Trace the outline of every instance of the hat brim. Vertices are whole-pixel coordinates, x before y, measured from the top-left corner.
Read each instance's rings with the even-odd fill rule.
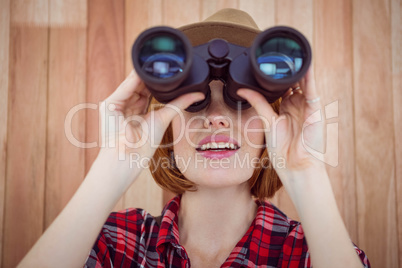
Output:
[[[253,42],[255,38],[261,31],[254,28],[249,27],[232,23],[220,22],[208,21],[206,22],[202,22],[190,24],[179,28],[178,29],[184,33],[189,39],[192,45],[192,46],[196,46],[207,43],[209,41],[216,38],[220,38],[225,40],[233,44],[245,47],[249,47]]]

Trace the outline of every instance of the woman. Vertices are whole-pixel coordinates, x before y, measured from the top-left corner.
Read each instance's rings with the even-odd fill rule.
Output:
[[[120,118],[119,128],[101,132],[109,134],[103,138],[106,144],[119,136],[117,148],[102,148],[89,173],[71,201],[19,265],[28,267],[61,266],[72,267],[81,266],[86,262],[87,267],[191,267],[253,267],[257,266],[284,267],[353,267],[370,266],[365,254],[352,244],[338,211],[324,164],[313,157],[303,147],[301,129],[311,114],[320,109],[319,98],[311,69],[302,81],[283,96],[278,111],[279,101],[271,106],[261,94],[248,89],[241,89],[236,93],[253,106],[240,112],[227,106],[222,96],[223,82],[211,80],[211,101],[207,107],[195,113],[184,111],[188,106],[205,98],[201,93],[184,94],[158,110],[147,112],[150,94],[134,72],[103,103],[102,127],[106,128],[106,118],[113,116]],[[141,160],[153,158],[150,165],[155,179],[162,187],[180,194],[168,203],[159,219],[138,208],[108,215],[118,200],[138,176],[143,168],[130,162],[128,156],[136,154]],[[234,44],[249,46],[260,30],[249,15],[238,10],[226,9],[218,12],[203,22],[180,28],[196,46],[217,37],[223,38]],[[291,220],[263,199],[272,195],[283,185],[294,203],[302,224]],[[323,143],[323,124],[315,124],[303,133],[303,141],[315,148]],[[169,159],[168,168],[161,165],[163,159]],[[283,160],[282,165],[274,165],[274,159]],[[154,143],[163,145],[158,148]]]

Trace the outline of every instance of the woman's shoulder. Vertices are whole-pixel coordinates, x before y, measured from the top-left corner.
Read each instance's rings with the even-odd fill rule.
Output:
[[[111,213],[104,224],[99,234],[98,241],[103,241],[102,243],[106,244],[110,248],[116,248],[120,245],[128,244],[132,246],[139,246],[145,243],[149,243],[152,239],[152,244],[156,244],[156,240],[154,239],[157,235],[159,231],[159,225],[154,217],[144,209],[136,208],[127,209]]]
[[[282,242],[282,251],[283,261],[288,263],[291,266],[292,259],[301,260],[305,267],[310,267],[311,263],[307,243],[301,222],[291,219],[283,212],[273,204],[271,202],[265,201],[261,202],[257,201],[260,209],[264,211],[264,228],[271,229],[275,236],[283,239]],[[371,267],[365,252],[353,244],[354,248],[364,267]],[[258,217],[261,213],[257,213]],[[286,264],[281,266],[287,266]]]
[[[124,230],[130,233],[134,233],[139,234],[143,237],[148,234],[152,236],[155,233],[159,231],[159,226],[161,226],[162,216],[168,215],[166,221],[171,224],[172,219],[178,212],[180,201],[180,196],[176,196],[171,200],[167,203],[162,211],[162,215],[154,216],[145,210],[141,208],[130,208],[115,212],[111,213],[105,223],[103,229],[112,227],[116,229],[117,228]]]
[[[144,226],[153,227],[157,224],[156,218],[145,210],[140,208],[130,208],[119,211],[112,212],[107,219],[104,226],[112,226],[116,228],[126,229],[134,231],[135,230],[144,230]]]
[[[120,244],[128,243],[134,245],[138,245],[145,241],[152,240],[159,231],[159,225],[156,221],[154,216],[153,216],[145,210],[140,208],[130,208],[127,209],[111,213],[104,224],[99,235],[98,240],[102,240],[110,247],[116,247]]]
[[[155,252],[156,238],[159,231],[159,226],[156,222],[155,218],[149,213],[143,209],[136,208],[136,209],[131,208],[111,213],[104,224],[86,262],[86,267],[99,267],[108,266],[111,262],[118,263],[136,263],[142,260],[141,254],[152,254]]]

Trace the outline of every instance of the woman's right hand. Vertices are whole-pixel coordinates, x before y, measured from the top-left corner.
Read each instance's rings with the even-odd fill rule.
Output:
[[[147,112],[151,94],[140,79],[133,70],[129,75],[113,93],[103,101],[100,107],[102,148],[101,151],[108,151],[108,155],[114,157],[118,157],[118,160],[127,160],[131,154],[136,154],[136,159],[140,157],[148,159],[152,157],[156,149],[160,143],[165,131],[172,120],[176,116],[194,102],[202,100],[205,96],[201,93],[191,93],[183,95],[177,98],[158,110]]]

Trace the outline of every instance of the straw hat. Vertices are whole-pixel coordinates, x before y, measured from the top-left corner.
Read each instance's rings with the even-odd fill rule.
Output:
[[[254,39],[261,31],[251,16],[245,12],[240,10],[230,8],[226,8],[219,11],[204,20],[204,21],[187,25],[177,28],[180,30],[188,37],[191,42],[192,46],[195,46],[203,44],[215,38],[221,38],[231,43],[245,47],[250,47]]]

